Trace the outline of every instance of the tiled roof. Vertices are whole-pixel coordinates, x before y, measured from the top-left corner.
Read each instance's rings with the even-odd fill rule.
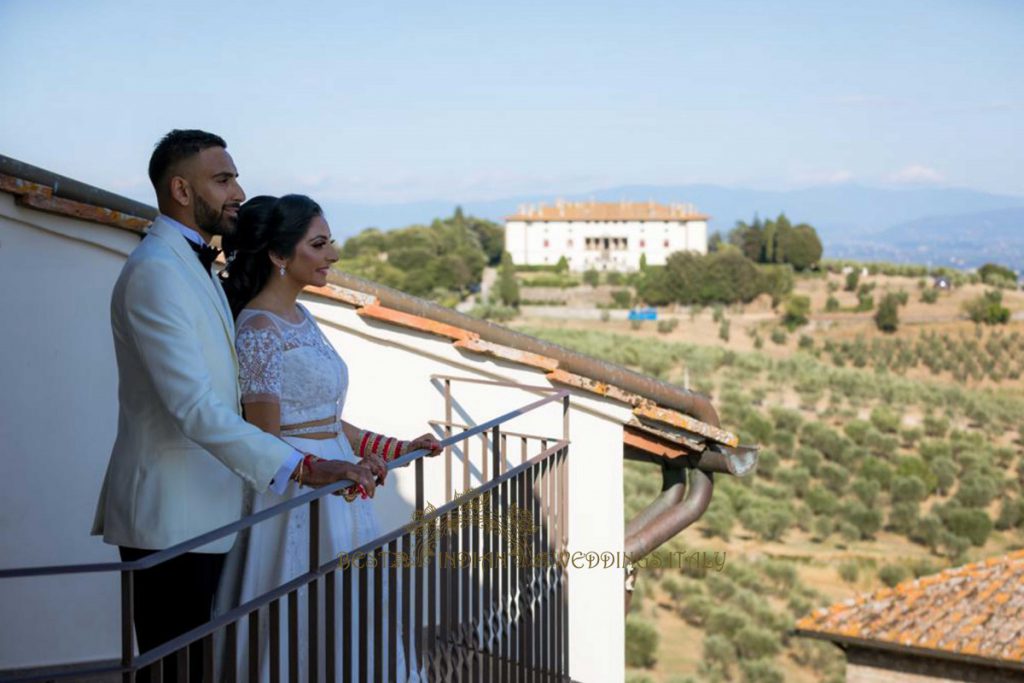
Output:
[[[895,645],[909,653],[939,656],[954,656],[1020,665],[1024,660],[1024,549],[1010,554],[951,569],[818,610],[796,623],[797,634],[838,641],[855,642],[862,647],[871,647],[873,642],[891,651]]]
[[[649,398],[626,390],[595,377],[586,377],[560,369],[558,360],[480,338],[479,334],[450,324],[384,306],[374,295],[330,284],[320,288],[307,288],[307,293],[352,306],[360,316],[388,324],[446,337],[460,350],[499,358],[543,371],[550,381],[570,386],[630,405],[635,416],[630,425],[630,435],[635,435],[638,430],[647,435],[643,438],[633,438],[633,445],[654,454],[671,458],[680,457],[686,452],[679,445],[701,448],[700,442],[705,440],[732,447],[739,445],[736,435],[678,411],[661,406]],[[150,220],[105,207],[57,197],[51,187],[0,173],[0,191],[15,195],[17,204],[46,212],[73,217],[133,232],[142,235],[148,227]],[[660,210],[675,211],[674,207],[650,204]],[[673,435],[671,429],[682,430],[683,434]]]
[[[651,202],[568,202],[558,201],[554,205],[520,206],[518,212],[506,219],[510,221],[526,221],[543,222],[566,221],[674,221],[707,220],[708,216],[697,212],[692,204],[672,204],[668,205]]]

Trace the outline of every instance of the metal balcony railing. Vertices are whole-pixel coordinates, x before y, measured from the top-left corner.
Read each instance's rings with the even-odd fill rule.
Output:
[[[445,420],[431,422],[444,436],[445,503],[437,509],[425,504],[423,451],[412,452],[389,464],[390,469],[411,464],[415,467],[415,509],[413,521],[328,562],[321,563],[319,540],[320,499],[353,484],[345,480],[307,493],[137,561],[1,570],[0,580],[117,571],[121,579],[121,660],[107,664],[66,665],[1,677],[3,681],[43,681],[117,676],[130,683],[144,670],[152,683],[164,683],[163,663],[173,657],[177,664],[177,683],[189,683],[189,645],[203,642],[203,681],[261,681],[261,653],[269,660],[269,681],[313,682],[414,680],[443,681],[568,680],[568,582],[564,556],[568,541],[568,391],[437,375],[431,379],[445,387]],[[134,608],[132,599],[134,574],[303,505],[309,505],[309,566],[307,572],[145,653],[134,653]],[[468,382],[544,392],[548,396],[475,426],[453,422],[452,382]],[[550,404],[561,403],[561,437],[544,437],[502,431],[502,424]],[[453,485],[458,475],[465,493],[454,497]],[[270,642],[261,644],[261,622],[266,623]],[[244,622],[248,636],[240,643],[239,626]],[[300,628],[300,605],[304,605],[305,630]],[[471,451],[479,440],[479,457]]]

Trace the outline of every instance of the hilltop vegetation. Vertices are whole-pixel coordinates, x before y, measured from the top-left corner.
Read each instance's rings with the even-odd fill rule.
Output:
[[[815,228],[805,223],[793,226],[784,214],[780,214],[776,220],[769,219],[764,221],[755,216],[750,225],[740,220],[729,234],[728,243],[735,246],[751,261],[767,264],[787,264],[797,271],[807,270],[817,265],[822,258],[823,248]],[[710,239],[714,244],[716,235]]]
[[[568,328],[561,322],[558,327],[528,327],[524,331],[677,383],[688,376],[697,390],[711,394],[725,426],[739,432],[742,442],[762,445],[757,475],[742,480],[718,476],[712,504],[696,527],[672,540],[668,549],[722,551],[729,555],[723,572],[665,570],[641,572],[629,622],[632,680],[671,681],[842,681],[843,662],[838,650],[826,644],[790,638],[787,630],[808,611],[858,593],[1024,545],[1024,459],[1024,394],[1018,389],[969,388],[939,379],[911,379],[890,371],[884,364],[832,365],[829,355],[804,349],[781,355],[670,341],[673,336]],[[625,474],[627,520],[649,502],[660,489],[660,477],[647,465],[627,462]],[[990,347],[1016,359],[1021,332],[1013,330],[989,338],[977,348]],[[931,333],[922,332],[923,343],[933,343]]]
[[[504,232],[501,226],[493,222],[464,215],[459,207],[450,218],[433,220],[430,225],[414,225],[385,232],[371,227],[348,239],[340,251],[341,260],[334,266],[344,271],[406,292],[413,295],[432,299],[448,305],[454,305],[479,284],[484,266],[498,264],[503,250]]]

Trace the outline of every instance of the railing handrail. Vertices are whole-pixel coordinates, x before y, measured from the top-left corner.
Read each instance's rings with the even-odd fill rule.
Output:
[[[219,539],[246,529],[269,518],[354,485],[351,480],[340,480],[283,502],[163,550],[133,561],[92,563],[73,565],[50,565],[0,570],[0,580],[5,579],[53,575],[135,571],[147,569]],[[507,421],[545,405],[569,396],[569,390],[550,389],[553,393],[536,401],[479,424],[468,430],[439,442],[443,448],[475,436]],[[388,463],[388,470],[407,465],[428,455],[427,449],[419,449]],[[478,382],[469,378],[435,376],[435,378]],[[483,381],[479,382],[501,385],[508,383]],[[528,387],[539,389],[544,387]]]
[[[550,441],[555,440],[555,437],[502,430],[501,434],[508,437],[521,438],[537,440],[545,440]],[[460,429],[469,429],[470,425],[464,423],[454,422],[450,422],[443,420],[429,420],[428,423],[430,426],[443,427],[448,427]]]

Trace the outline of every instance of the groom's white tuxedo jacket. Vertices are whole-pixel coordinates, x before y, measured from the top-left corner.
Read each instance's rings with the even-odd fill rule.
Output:
[[[99,500],[92,534],[101,534],[107,543],[145,549],[163,549],[238,519],[242,511],[244,486],[251,485],[258,491],[265,490],[281,466],[295,453],[289,445],[241,419],[233,319],[220,282],[208,275],[181,232],[162,215],[155,220],[147,236],[129,257],[112,293],[111,320],[119,377],[119,409],[118,430]],[[199,552],[227,552],[235,539],[230,536],[202,547]]]

